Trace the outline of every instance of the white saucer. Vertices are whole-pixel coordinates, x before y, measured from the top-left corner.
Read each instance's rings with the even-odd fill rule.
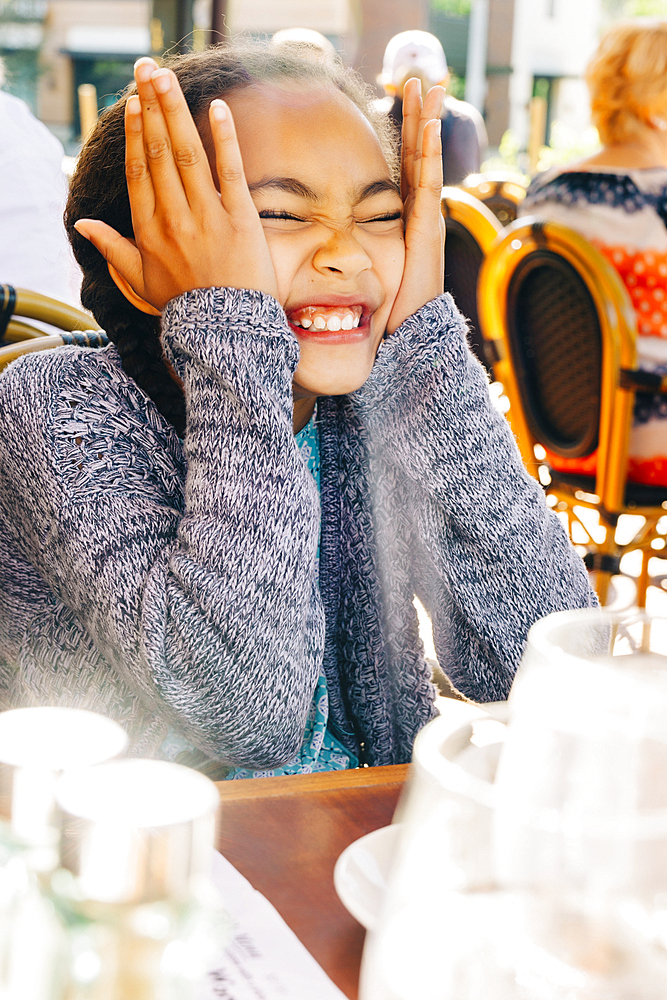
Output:
[[[337,894],[348,911],[368,930],[372,930],[378,919],[383,896],[387,887],[388,877],[400,830],[400,824],[393,824],[370,833],[349,845],[338,858],[334,870],[334,884]]]

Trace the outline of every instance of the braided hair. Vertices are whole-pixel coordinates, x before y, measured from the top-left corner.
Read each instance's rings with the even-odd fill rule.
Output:
[[[115,105],[102,114],[80,155],[72,181],[65,213],[65,224],[74,254],[83,272],[81,300],[117,347],[124,369],[151,398],[165,418],[183,435],[185,425],[185,403],[181,387],[170,375],[162,354],[159,318],[143,313],[130,303],[113,282],[105,260],[92,244],[74,229],[74,223],[83,217],[104,221],[124,237],[134,238],[124,167],[125,149],[124,117],[126,98],[137,91],[135,85],[130,85]],[[357,74],[344,68],[339,60],[326,55],[319,58],[291,47],[271,47],[265,44],[247,44],[243,46],[220,46],[170,59],[164,63],[176,74],[193,118],[200,129],[213,99],[261,81],[298,81],[315,86],[332,85],[343,92],[362,112],[375,130],[393,174],[398,175],[396,143],[391,124],[385,116],[374,110],[372,93]]]

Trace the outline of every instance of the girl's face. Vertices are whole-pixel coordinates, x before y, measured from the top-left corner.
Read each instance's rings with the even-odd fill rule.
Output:
[[[277,277],[279,299],[300,345],[300,358],[294,381],[294,399],[347,393],[363,385],[371,370],[401,281],[405,257],[401,199],[372,126],[346,96],[332,87],[313,88],[265,83],[232,92],[225,98],[233,115],[249,188],[260,216]],[[208,155],[212,158],[211,136],[203,135]]]

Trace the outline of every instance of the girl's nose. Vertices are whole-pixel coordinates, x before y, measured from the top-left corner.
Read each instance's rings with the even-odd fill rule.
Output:
[[[336,273],[345,278],[353,277],[359,273],[372,267],[372,260],[350,230],[335,230],[324,237],[315,252],[313,259],[313,265],[319,272]]]

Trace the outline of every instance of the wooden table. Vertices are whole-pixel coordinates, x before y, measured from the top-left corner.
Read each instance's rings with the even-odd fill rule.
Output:
[[[338,900],[333,884],[333,867],[343,849],[361,836],[390,823],[409,765],[399,765],[344,771],[217,783],[222,802],[219,826],[218,850],[270,901],[329,976],[350,1000],[357,1000],[360,963],[365,931]]]

